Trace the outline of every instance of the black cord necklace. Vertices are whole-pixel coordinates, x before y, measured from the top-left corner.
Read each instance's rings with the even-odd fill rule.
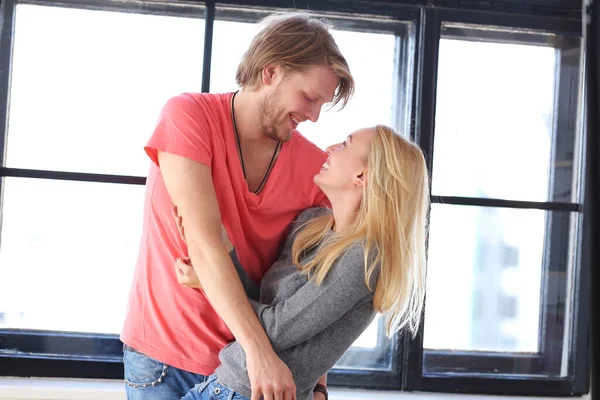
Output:
[[[232,97],[231,104],[231,113],[232,119],[237,148],[239,155],[240,160],[245,181],[247,182],[247,178],[246,173],[245,166],[242,153],[241,145],[235,116],[234,103],[235,96],[237,95],[238,91],[236,91]],[[271,171],[277,154],[279,150],[281,145],[281,141],[278,142],[272,157],[266,172],[258,187],[252,193],[256,194],[261,190],[265,182]]]

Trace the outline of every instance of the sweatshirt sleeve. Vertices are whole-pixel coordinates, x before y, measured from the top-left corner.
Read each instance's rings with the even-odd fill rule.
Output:
[[[363,245],[355,244],[347,250],[345,254],[336,261],[321,285],[315,284],[311,279],[289,298],[272,305],[261,304],[251,300],[251,304],[265,329],[270,339],[275,351],[280,351],[296,345],[312,337],[326,328],[339,319],[357,304],[373,296],[365,284],[364,259]]]

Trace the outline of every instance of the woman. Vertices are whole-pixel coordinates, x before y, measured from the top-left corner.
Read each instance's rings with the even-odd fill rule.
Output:
[[[320,377],[326,373],[370,324],[377,312],[385,314],[388,335],[406,326],[414,335],[418,330],[424,299],[426,217],[429,205],[428,174],[423,154],[417,146],[384,125],[363,129],[350,135],[345,142],[327,148],[329,157],[314,181],[330,199],[331,209],[312,208],[302,213],[292,227],[279,260],[267,272],[260,286],[260,303],[250,300],[276,351],[292,372],[297,390],[297,400],[312,399],[312,393]],[[237,342],[232,342],[220,352],[221,364],[207,381],[195,387],[182,399],[253,399],[246,369],[244,352]],[[192,268],[179,259],[176,266],[181,284],[197,288],[199,283]]]

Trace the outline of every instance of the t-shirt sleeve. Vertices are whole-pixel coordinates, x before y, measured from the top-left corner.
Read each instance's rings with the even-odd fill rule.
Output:
[[[207,119],[206,112],[191,94],[184,94],[169,99],[161,110],[155,129],[144,149],[152,161],[158,166],[158,152],[161,151],[182,156],[210,167],[212,159],[211,133]]]

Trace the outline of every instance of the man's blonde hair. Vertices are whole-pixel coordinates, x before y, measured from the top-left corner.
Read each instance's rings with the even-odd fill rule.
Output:
[[[339,83],[334,95],[332,106],[339,104],[343,108],[350,99],[354,91],[354,80],[351,74],[346,60],[343,56],[330,32],[328,23],[305,12],[289,12],[270,15],[261,21],[263,27],[251,42],[250,46],[243,56],[236,73],[236,81],[239,86],[253,90],[260,88],[263,68],[269,65],[278,65],[289,71],[300,72],[309,66],[322,65],[329,66],[339,79]]]

